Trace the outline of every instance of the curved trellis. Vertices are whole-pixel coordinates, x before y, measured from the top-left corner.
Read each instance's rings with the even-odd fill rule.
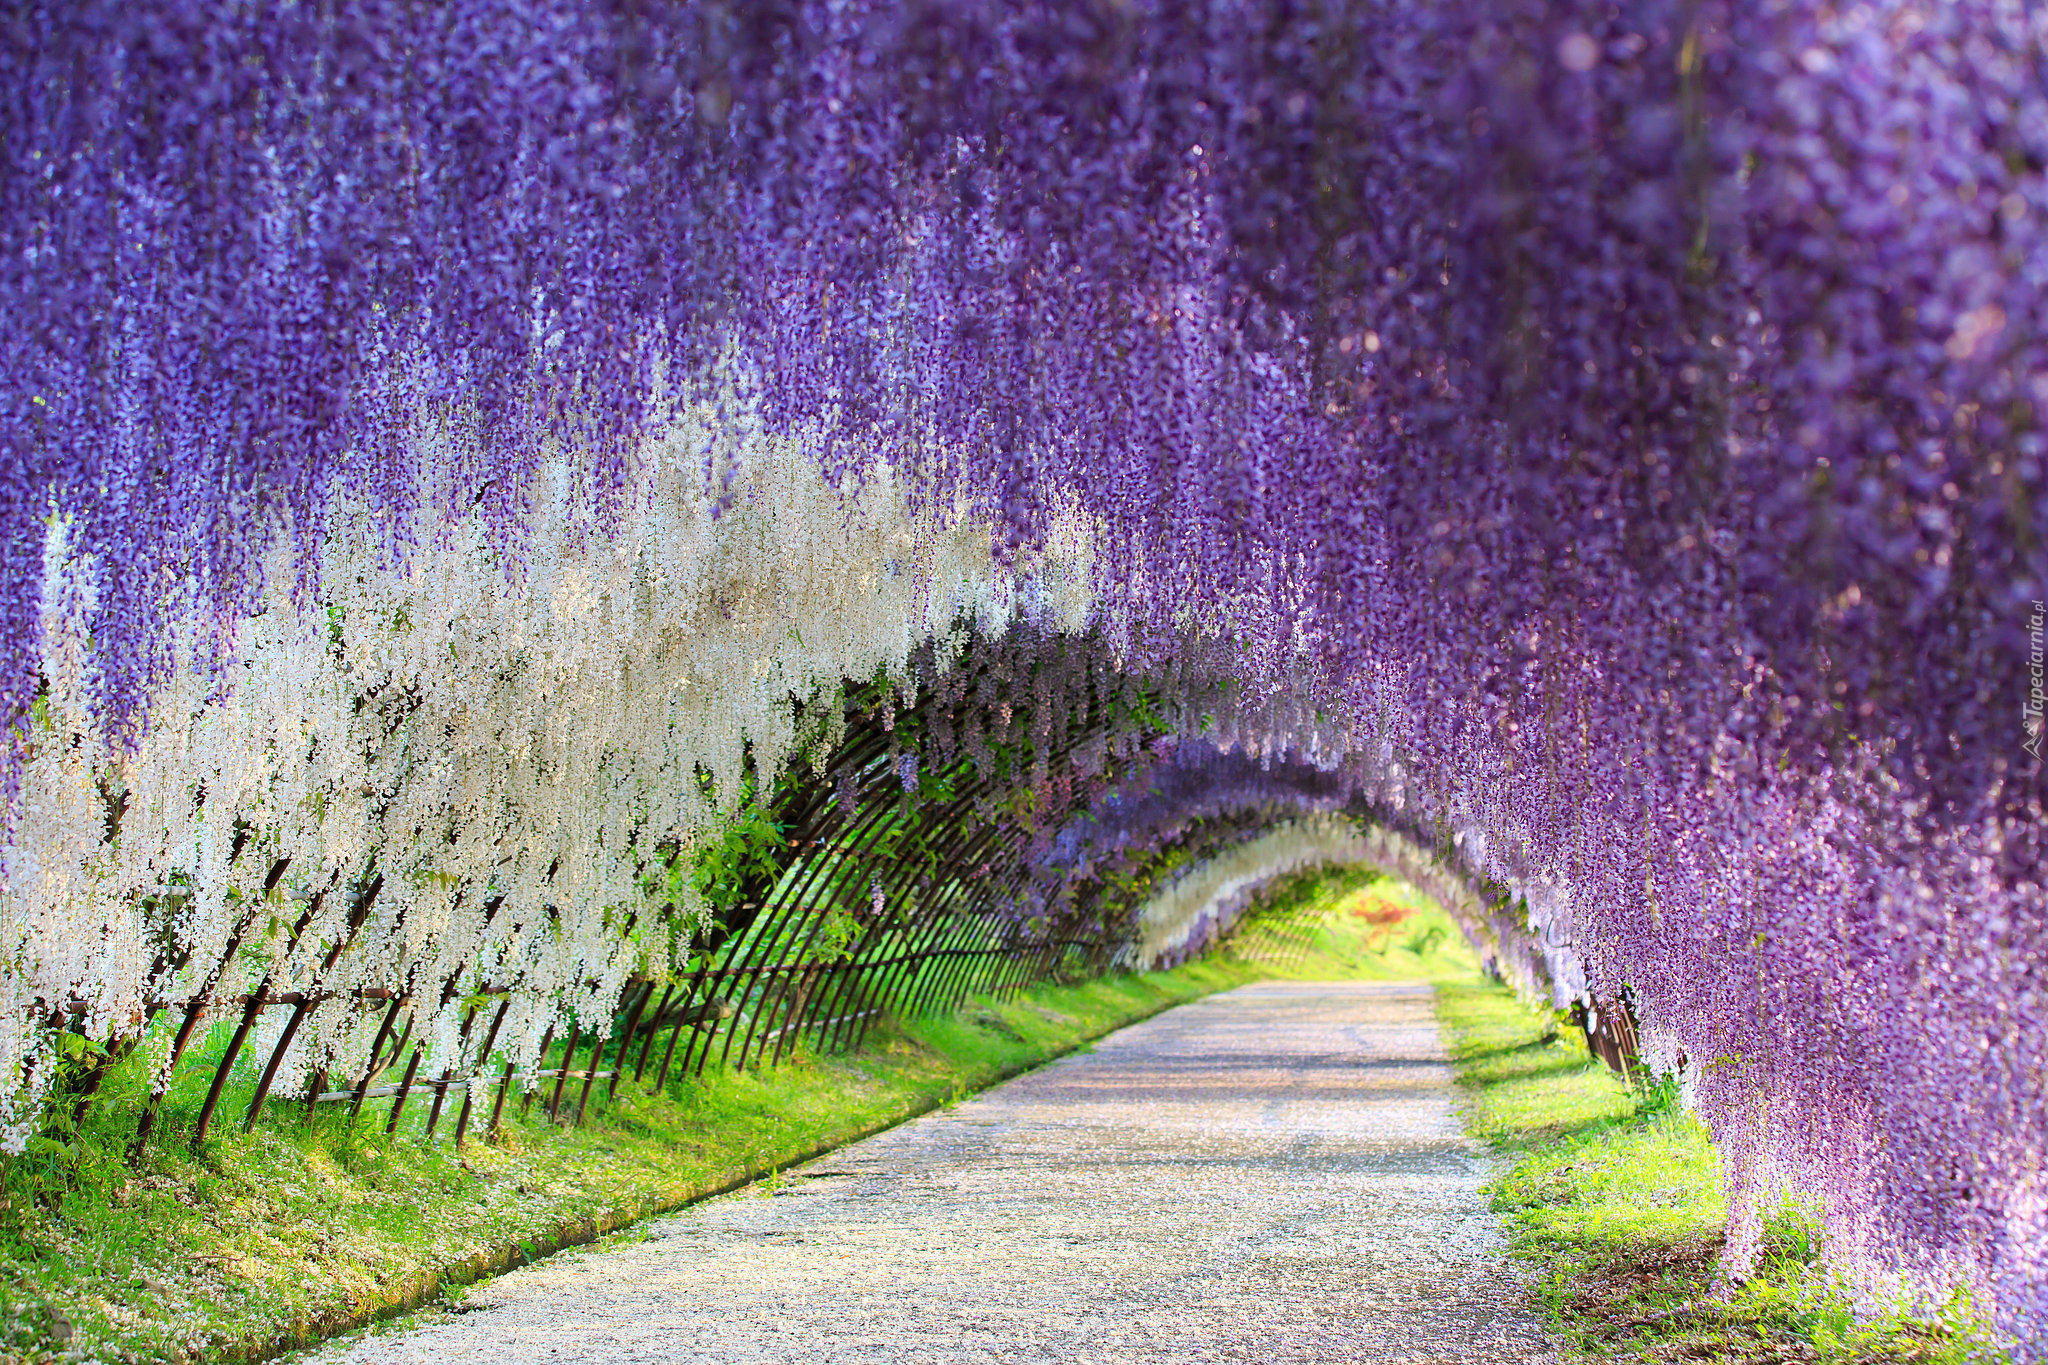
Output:
[[[394,940],[406,912],[379,921],[382,875],[286,897],[289,858],[276,861],[224,947],[181,997],[155,999],[145,1027],[72,1080],[68,1118],[82,1122],[112,1064],[152,1034],[169,1035],[161,1076],[136,1117],[133,1151],[150,1142],[166,1094],[183,1076],[204,1074],[206,1091],[184,1140],[200,1145],[223,1122],[251,1129],[269,1112],[342,1108],[394,1132],[417,1104],[430,1140],[448,1123],[455,1142],[501,1125],[509,1103],[578,1124],[599,1084],[668,1086],[671,1076],[771,1066],[794,1053],[857,1050],[876,1022],[951,1010],[971,994],[1006,996],[1050,975],[1073,980],[1137,962],[1141,911],[1174,880],[1308,811],[1341,814],[1350,825],[1401,826],[1364,769],[1325,770],[1284,756],[1222,751],[1190,734],[1243,723],[1196,659],[1121,670],[1095,640],[1026,629],[919,651],[908,679],[849,684],[824,753],[748,790],[733,835],[721,849],[654,851],[668,891],[619,923],[621,941],[647,922],[671,931],[688,915],[683,886],[700,884],[703,918],[685,924],[687,950],[661,970],[635,972],[614,988],[589,975],[543,1006],[553,1022],[524,1060],[501,1045],[520,992],[467,959],[437,973],[399,962],[374,984],[342,985],[336,964]],[[1452,910],[1477,941],[1523,952],[1503,887],[1472,897],[1441,828],[1422,831],[1434,854],[1413,843],[1376,847],[1368,861],[1441,879]],[[368,1047],[344,1066],[296,1050],[308,1020],[320,1008],[348,1010]],[[1305,947],[1308,925],[1298,907],[1246,924],[1245,951],[1284,959]],[[507,903],[493,888],[463,886],[456,897],[479,897],[486,929]],[[246,951],[264,952],[247,990],[224,991]],[[425,1035],[451,1005],[461,1010],[452,1044]],[[190,963],[170,947],[151,975],[167,982]],[[1523,985],[1550,986],[1547,966],[1522,964]],[[1213,933],[1237,929],[1235,904]],[[71,1028],[76,1008],[49,1021]],[[252,949],[268,921],[271,945]]]
[[[835,741],[820,762],[788,768],[745,806],[740,829],[756,847],[710,882],[706,919],[690,926],[688,954],[667,971],[632,974],[596,1019],[569,998],[550,1005],[558,1018],[524,1066],[499,1046],[516,991],[468,960],[436,975],[398,964],[375,985],[338,985],[337,963],[395,939],[404,923],[378,920],[382,875],[286,897],[287,858],[278,860],[208,970],[177,975],[190,951],[167,950],[151,977],[191,982],[182,998],[155,998],[142,1028],[80,1072],[69,1087],[71,1122],[82,1122],[111,1066],[154,1032],[169,1034],[161,1075],[135,1120],[134,1151],[149,1142],[170,1087],[195,1069],[209,1078],[188,1138],[196,1146],[224,1121],[252,1129],[270,1109],[345,1106],[352,1118],[388,1099],[381,1125],[394,1133],[412,1104],[426,1104],[429,1138],[451,1117],[454,1140],[501,1123],[512,1096],[563,1121],[579,1122],[599,1081],[612,1092],[627,1078],[662,1089],[672,1075],[771,1065],[795,1052],[858,1049],[876,1020],[948,1011],[971,994],[1007,995],[1051,974],[1085,977],[1129,960],[1136,909],[1162,877],[1256,831],[1284,812],[1269,802],[1184,818],[1109,878],[1101,866],[1065,870],[1046,854],[1058,830],[1087,819],[1086,801],[1150,770],[1148,742],[1204,720],[1168,710],[1165,697],[1201,696],[1173,666],[1152,675],[1117,670],[1093,641],[1021,630],[947,658],[930,648],[917,657],[918,687],[884,681],[851,687]],[[310,1016],[321,1008],[347,1010],[371,1036],[352,1066],[331,1066],[295,1050]],[[266,964],[246,991],[224,992],[228,982],[267,924]],[[427,1028],[455,1003],[462,1012],[453,1045],[429,1046]],[[459,888],[456,897],[479,896],[486,929],[506,904],[489,886]],[[692,871],[693,854],[659,851],[673,892]],[[674,894],[639,913],[669,924],[685,911]],[[571,991],[601,997],[606,983],[586,976]],[[69,1028],[76,1008],[49,1021]]]
[[[1746,1273],[1780,1194],[1814,1198],[1833,1265],[1865,1288],[1979,1303],[2036,1357],[2048,1326],[2048,943],[2042,645],[2048,614],[2048,99],[2038,7],[2001,0],[1395,4],[534,4],[520,0],[381,7],[75,0],[0,27],[0,770],[0,1147],[11,1151],[111,1053],[172,1036],[347,1103],[491,1043],[559,1111],[596,1078],[530,1073],[600,1034],[638,976],[666,981],[704,900],[765,955],[719,986],[762,1004],[761,1033],[813,1010],[818,952],[861,941],[853,863],[899,849],[899,821],[862,824],[810,884],[846,903],[823,923],[766,909],[789,860],[749,845],[745,888],[690,882],[750,763],[769,788],[795,744],[789,703],[900,667],[911,642],[1027,617],[1093,625],[1120,654],[1211,632],[1240,683],[1300,703],[1275,728],[1331,762],[1363,753],[1413,779],[1388,807],[1520,904],[1577,996],[1636,986],[1652,1063],[1709,1057],[1685,1092],[1727,1153],[1728,1272]],[[988,881],[951,888],[820,1019],[938,998],[1010,949],[1003,915],[1069,914],[1089,893],[988,835]],[[998,770],[974,814],[1060,777]],[[949,765],[939,706],[930,745],[878,741],[892,759]],[[875,867],[866,894],[919,887],[918,873]],[[754,832],[791,827],[764,791]]]

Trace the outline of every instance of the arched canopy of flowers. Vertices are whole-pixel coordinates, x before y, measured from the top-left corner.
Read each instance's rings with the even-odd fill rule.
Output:
[[[1023,623],[1087,636],[1119,668],[1205,661],[1184,712],[1203,716],[1226,679],[1231,746],[1369,774],[1378,800],[1525,907],[1543,940],[1636,992],[1651,1037],[1701,1063],[1693,1091],[1726,1156],[1739,1261],[1780,1188],[1820,1199],[1834,1256],[1872,1281],[1969,1287],[2023,1338],[2048,1331],[2048,920],[2040,721],[2048,382],[2048,61],[2040,15],[2008,0],[1620,0],[719,4],[477,0],[434,6],[84,0],[16,8],[0,33],[0,711],[9,1017],[61,1006],[105,1036],[133,1026],[149,983],[227,938],[253,895],[319,896],[375,872],[393,898],[387,955],[484,952],[510,924],[551,927],[511,951],[541,996],[608,964],[655,850],[710,839],[754,776],[830,744],[843,679],[912,679],[914,650]],[[41,1046],[30,1028],[0,1043],[27,1123]]]

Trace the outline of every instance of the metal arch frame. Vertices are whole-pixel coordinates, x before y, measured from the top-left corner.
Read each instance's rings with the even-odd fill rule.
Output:
[[[892,851],[880,847],[904,827],[890,824],[892,808],[900,809],[903,798],[886,795],[893,770],[885,763],[875,772],[868,837],[860,844],[860,857],[836,848],[821,879],[827,891],[827,903],[814,908],[811,927],[801,940],[791,939],[775,970],[784,978],[783,989],[771,996],[765,992],[739,1056],[742,1066],[758,1035],[764,1052],[769,1035],[776,1039],[778,1060],[791,1023],[787,1017],[766,1036],[761,1036],[761,1025],[768,1023],[798,983],[799,969],[817,935],[837,909],[861,919],[860,909],[836,905],[832,891],[853,891],[847,899],[858,907],[858,887],[865,872],[872,879],[875,864],[899,864],[903,861]],[[801,970],[838,975],[833,969],[841,964],[811,964]]]
[[[614,1008],[610,1027],[589,1029],[587,1065],[576,1069],[585,1031],[575,1027],[556,1067],[540,1056],[523,1079],[554,1082],[545,1106],[558,1121],[580,1122],[597,1079],[614,1095],[637,1046],[634,1081],[642,1084],[661,1034],[669,1032],[653,1087],[664,1088],[679,1056],[684,1075],[703,1075],[716,1046],[721,1067],[772,1066],[804,1047],[827,1053],[863,1046],[878,1017],[913,1018],[981,993],[1004,999],[1061,967],[1078,950],[1092,970],[1108,968],[1131,937],[1130,910],[1090,875],[1073,877],[1039,863],[1043,833],[990,808],[990,800],[1053,780],[1090,790],[1140,761],[1140,749],[1118,737],[1152,723],[1133,719],[1131,680],[1071,638],[1046,634],[1011,643],[980,640],[911,706],[895,706],[896,683],[878,682],[851,689],[846,730],[814,775],[794,771],[758,795],[787,839],[768,883],[759,869],[726,906],[694,969],[631,981]],[[353,1006],[384,1006],[369,1059],[352,1082],[329,1094],[324,1071],[314,1074],[304,1104],[346,1101],[354,1113],[372,1099],[393,1098],[385,1128],[395,1131],[414,1088],[433,1090],[430,1139],[451,1089],[464,1091],[454,1141],[467,1137],[478,1086],[496,1086],[490,1126],[496,1128],[516,1069],[493,1070],[494,1047],[511,1002],[471,1004],[461,1022],[461,1053],[421,1081],[413,1002],[434,992],[443,1008],[458,997],[466,964],[440,979],[350,992]],[[286,1003],[295,1011],[273,1047],[242,1126],[253,1128],[304,1019],[328,994],[321,983],[367,923],[382,882],[372,878],[352,898],[350,916],[302,991],[273,997],[266,983],[242,998],[243,1024],[218,1066],[197,1135],[200,1139],[258,1012]],[[930,780],[942,773],[948,794],[935,801],[904,789],[898,757],[914,752]],[[216,1004],[210,992],[230,964],[237,937],[186,1010],[181,1043]],[[851,916],[859,929],[825,960],[817,947],[834,915]],[[1214,820],[1169,847],[1238,835],[1237,822]],[[1036,883],[1052,894],[1043,910],[1030,916],[1010,912]],[[1104,754],[1083,776],[1075,755],[1100,741]],[[377,1073],[403,1063],[403,1082],[378,1088]],[[571,1079],[583,1082],[571,1115],[560,1112]],[[480,1052],[469,1054],[474,1027],[490,1013]],[[294,942],[318,914],[316,896],[292,934]],[[147,1140],[153,1100],[137,1132],[136,1151]],[[506,992],[477,985],[469,995]]]
[[[774,1060],[780,1060],[789,1042],[818,1024],[821,1013],[828,1022],[836,1017],[827,1011],[844,1008],[841,1003],[851,990],[858,1015],[873,1007],[873,992],[861,988],[879,983],[875,960],[862,960],[870,948],[885,954],[892,935],[903,936],[919,922],[919,914],[891,913],[888,906],[901,904],[922,871],[914,862],[899,855],[877,855],[854,865],[848,881],[857,886],[864,872],[871,879],[870,886],[882,890],[884,910],[865,925],[851,952],[840,960],[824,988],[813,993],[809,1015],[786,1023],[778,1036]],[[969,807],[982,786],[978,781],[964,784],[946,805],[947,814]],[[885,856],[886,884],[873,864]],[[820,1048],[826,1049],[827,1028],[820,1027]],[[914,904],[921,910],[927,902],[921,897]]]
[[[836,842],[821,855],[812,858],[772,919],[766,909],[753,921],[749,934],[733,941],[725,973],[745,976],[731,1000],[736,1010],[744,1012],[747,998],[768,965],[765,961],[750,961],[742,965],[732,965],[732,957],[744,952],[751,956],[761,946],[771,949],[780,931],[793,915],[822,907],[805,905],[812,887],[822,881],[829,888],[844,868],[843,853]],[[888,803],[876,802],[866,808],[844,837],[854,841],[857,848],[869,847],[887,831]],[[730,1060],[737,1029],[728,1031],[720,1057],[721,1067]],[[711,1052],[707,1044],[697,1063],[697,1074],[701,1075]],[[758,1025],[758,1013],[751,1013],[748,1040]],[[888,764],[883,763],[877,773],[886,774]],[[786,870],[782,884],[789,884]],[[822,922],[822,912],[813,916]]]

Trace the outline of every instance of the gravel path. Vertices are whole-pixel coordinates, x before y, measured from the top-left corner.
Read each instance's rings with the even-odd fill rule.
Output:
[[[321,1363],[660,1362],[1534,1362],[1553,1358],[1502,1260],[1500,1235],[1478,1191],[1487,1171],[1454,1118],[1454,1091],[1424,985],[1267,982],[1180,1007],[1100,1041],[1094,1049],[816,1161],[772,1194],[745,1190],[655,1222],[641,1243],[561,1256],[479,1287],[469,1300],[482,1309],[329,1351]]]

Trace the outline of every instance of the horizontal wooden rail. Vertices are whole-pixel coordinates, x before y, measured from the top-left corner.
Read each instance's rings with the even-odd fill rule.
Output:
[[[816,1028],[821,1029],[874,1016],[881,1012],[876,1010],[867,1010],[820,1021],[806,1021],[800,1024],[785,1025],[769,1031],[762,1035],[764,1039],[774,1039],[785,1033]]]
[[[361,1098],[365,1100],[390,1097],[412,1091],[465,1089],[474,1084],[486,1085],[558,1078],[603,1080],[612,1078],[615,1073],[611,1071],[566,1070],[558,1068],[535,1071],[491,1076],[482,1075],[376,1086],[362,1091]],[[322,1092],[310,1101],[315,1104],[353,1101],[358,1097],[355,1089]]]

